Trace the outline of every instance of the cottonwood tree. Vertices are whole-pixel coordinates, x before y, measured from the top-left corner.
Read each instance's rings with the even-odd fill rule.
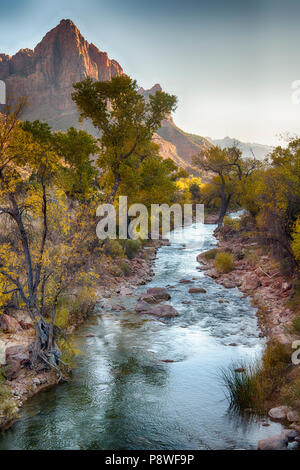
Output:
[[[92,229],[87,220],[89,213],[89,206],[83,206],[78,201],[76,210],[70,210],[70,202],[66,193],[62,176],[70,166],[57,151],[57,144],[53,145],[50,129],[40,122],[21,124],[19,120],[25,106],[25,100],[20,100],[13,109],[8,107],[5,113],[0,115],[0,216],[2,223],[0,234],[0,310],[18,309],[29,314],[36,332],[36,339],[33,349],[32,360],[34,364],[41,360],[49,366],[56,367],[59,361],[60,353],[55,341],[54,328],[57,303],[63,293],[82,278],[94,277],[87,267],[87,262]]]
[[[219,198],[221,202],[218,220],[218,227],[221,228],[223,221],[233,197],[240,194],[244,182],[249,176],[260,164],[255,158],[251,159],[243,159],[241,151],[235,146],[230,148],[222,149],[218,146],[214,146],[207,151],[194,157],[193,162],[197,166],[202,170],[209,172],[213,175],[210,185],[212,189],[210,192],[214,198]]]
[[[156,158],[156,166],[160,161],[158,153],[158,147],[152,140],[154,133],[160,128],[162,120],[176,108],[176,97],[161,91],[158,91],[146,101],[143,96],[139,93],[136,81],[125,75],[117,77],[113,77],[111,81],[95,82],[88,78],[74,85],[75,90],[72,96],[79,110],[81,119],[90,119],[101,135],[100,144],[100,152],[97,164],[101,170],[108,202],[113,203],[117,194],[120,190],[121,185],[134,177],[141,178],[144,171],[139,169],[147,159]]]
[[[253,172],[244,186],[242,201],[247,210],[251,213],[256,222],[256,230],[258,238],[269,246],[273,246],[275,253],[282,262],[283,266],[286,259],[287,265],[284,269],[289,270],[298,268],[299,264],[299,233],[300,211],[300,139],[297,138],[290,141],[285,148],[279,146],[272,152],[262,168]]]

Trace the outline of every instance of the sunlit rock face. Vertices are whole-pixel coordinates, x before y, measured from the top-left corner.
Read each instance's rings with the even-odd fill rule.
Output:
[[[106,52],[100,51],[95,45],[88,42],[81,34],[79,30],[71,20],[62,20],[59,25],[46,34],[40,43],[33,49],[22,49],[12,57],[5,54],[0,54],[0,79],[6,83],[7,94],[14,99],[25,95],[28,99],[28,106],[22,119],[32,120],[39,119],[46,122],[55,130],[65,130],[71,126],[83,128],[95,136],[99,136],[99,132],[87,120],[82,124],[78,123],[78,113],[72,98],[73,84],[82,80],[87,76],[100,81],[109,80],[113,77],[123,75],[123,70],[119,63],[109,58]],[[184,132],[176,126],[171,116],[163,121],[162,126],[154,137],[154,141],[160,146],[160,152],[163,158],[170,158],[179,166],[184,168],[191,173],[195,172],[192,163],[193,156],[203,151],[211,145],[206,139],[198,136],[192,136]],[[155,84],[151,89],[146,90],[141,87],[140,91],[146,99],[163,89],[159,84]]]
[[[11,57],[0,53],[0,79],[6,82],[8,95],[14,98],[27,95],[29,103],[25,118],[32,119],[39,118],[47,122],[55,128],[64,128],[77,123],[76,109],[71,97],[73,83],[80,81],[89,76],[96,80],[107,80],[117,75],[121,75],[123,71],[121,67],[116,61],[109,59],[106,52],[102,52],[94,45],[87,42],[71,20],[62,20],[58,26],[50,31],[46,35],[33,51],[29,49],[22,49],[15,55]]]

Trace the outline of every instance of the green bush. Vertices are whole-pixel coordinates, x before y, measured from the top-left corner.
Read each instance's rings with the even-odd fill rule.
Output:
[[[131,273],[131,269],[128,263],[129,262],[123,261],[122,261],[120,265],[120,267],[124,276],[127,276]]]
[[[18,415],[18,409],[10,391],[9,387],[5,385],[5,379],[3,376],[1,368],[0,371],[0,416],[1,416],[8,420],[16,418]]]
[[[204,253],[204,257],[208,260],[216,259],[215,258],[219,250],[215,248],[214,249],[208,250],[208,251]]]
[[[234,257],[231,253],[225,252],[220,252],[216,254],[216,255],[214,263],[216,270],[220,273],[228,273],[232,271],[234,267]]]
[[[127,240],[125,246],[125,251],[128,258],[131,259],[135,258],[137,254],[141,247],[141,243],[140,240]]]
[[[238,219],[232,219],[231,217],[227,216],[226,216],[223,221],[224,228],[226,226],[232,227],[231,228],[234,230],[239,231],[241,227],[241,221],[238,217]]]
[[[110,256],[115,257],[119,257],[124,255],[123,249],[119,241],[117,240],[107,239],[105,242],[105,253]]]
[[[292,297],[288,300],[287,305],[290,309],[296,312],[298,311],[300,303],[300,280],[297,280],[294,286]]]

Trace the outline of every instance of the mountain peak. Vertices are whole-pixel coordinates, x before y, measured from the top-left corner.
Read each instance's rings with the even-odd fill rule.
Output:
[[[60,21],[60,25],[62,25],[72,27],[76,27],[76,26],[72,20],[68,19],[63,19]]]
[[[109,58],[107,54],[99,50],[96,46],[91,44],[83,37],[75,24],[69,19],[62,19],[58,25],[46,34],[33,51],[29,49],[22,49],[12,57],[0,53],[0,79],[5,81],[8,93],[13,99],[23,96],[29,96],[29,107],[26,114],[27,119],[40,119],[46,121],[54,127],[61,126],[57,121],[57,115],[76,115],[76,108],[71,97],[73,89],[73,84],[82,80],[87,76],[100,81],[109,80],[114,76],[120,75],[124,72],[118,62]]]

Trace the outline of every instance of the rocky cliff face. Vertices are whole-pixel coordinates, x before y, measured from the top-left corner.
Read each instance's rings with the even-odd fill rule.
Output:
[[[62,20],[58,26],[50,31],[33,50],[23,49],[12,57],[0,53],[0,80],[5,81],[8,95],[14,98],[21,96],[28,96],[29,107],[24,115],[24,119],[34,120],[39,119],[46,122],[55,130],[65,130],[71,126],[78,127],[78,114],[71,97],[74,83],[83,80],[87,75],[96,80],[108,80],[123,73],[121,66],[115,61],[108,58],[107,53],[100,51],[95,45],[88,43],[71,20]],[[207,140],[196,136],[196,140],[178,128],[170,115],[164,122],[154,140],[160,145],[163,158],[171,158],[176,164],[185,168],[190,172],[194,171],[191,166],[192,157],[210,145]],[[161,89],[161,85],[157,84],[149,90],[139,90],[147,98],[152,94]],[[88,122],[79,125],[92,134],[97,135],[96,129]]]
[[[101,52],[97,47],[87,42],[71,20],[62,20],[58,26],[50,31],[35,48],[33,51],[29,49],[22,49],[12,57],[0,53],[0,79],[6,82],[8,95],[13,97],[22,96],[28,96],[29,106],[26,116],[29,120],[38,118],[46,121],[55,128],[64,128],[73,123],[76,110],[71,98],[72,88],[73,83],[80,81],[87,75],[97,80],[107,80],[124,72],[121,67],[115,60],[110,60],[105,52]]]

